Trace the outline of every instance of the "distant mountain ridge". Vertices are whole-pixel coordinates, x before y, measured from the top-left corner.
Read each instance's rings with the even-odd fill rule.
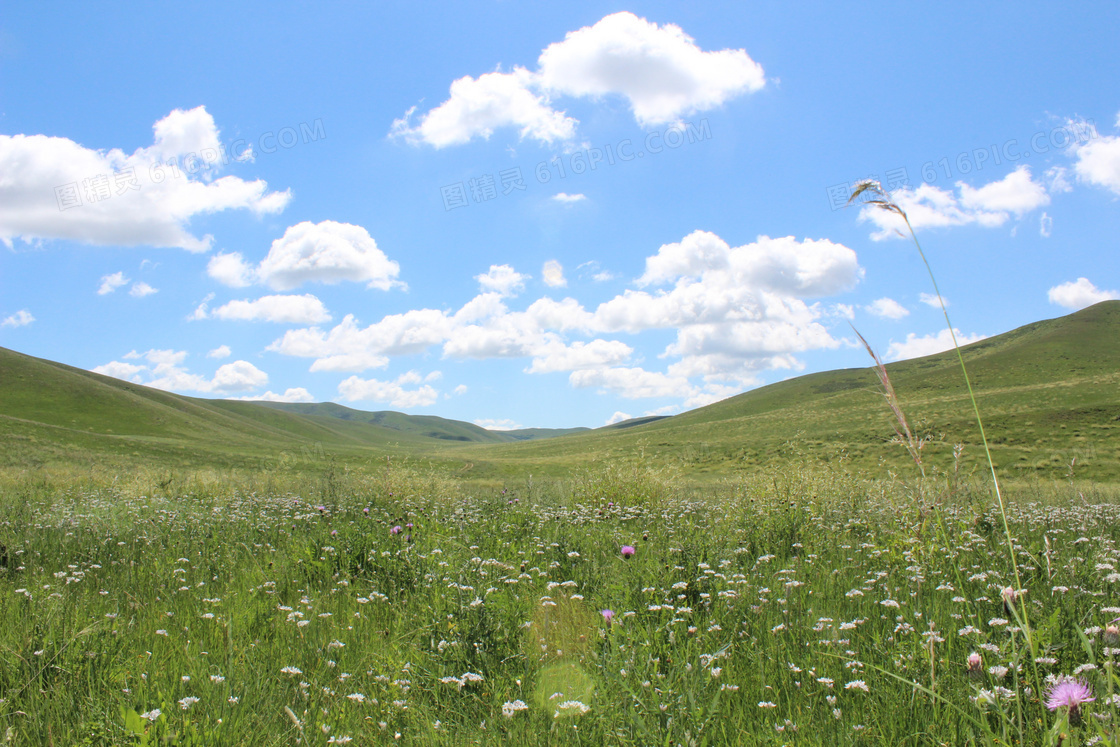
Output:
[[[160,468],[295,466],[313,468],[323,460],[363,465],[397,455],[459,470],[479,479],[501,479],[524,474],[563,475],[581,465],[618,460],[673,465],[689,475],[728,475],[783,459],[836,461],[871,470],[914,470],[899,446],[893,444],[894,425],[871,367],[819,372],[772,384],[676,416],[639,418],[599,428],[488,430],[477,425],[433,416],[355,410],[336,403],[274,403],[200,399],[173,394],[0,348],[0,467],[23,469],[52,464],[154,465]],[[1011,474],[1057,477],[1074,475],[1120,481],[1120,301],[1107,301],[1059,318],[1036,322],[963,348],[997,465]],[[954,351],[886,366],[915,432],[930,437],[924,455],[931,471],[949,469],[953,444],[965,444],[966,462],[980,454],[976,429]]]
[[[427,415],[410,415],[394,411],[366,411],[350,408],[333,402],[321,403],[286,403],[261,401],[260,405],[303,415],[317,415],[376,425],[406,433],[412,433],[426,437],[450,441],[486,443],[504,443],[557,437],[592,430],[584,427],[557,429],[539,428],[504,430],[489,430],[475,424]]]

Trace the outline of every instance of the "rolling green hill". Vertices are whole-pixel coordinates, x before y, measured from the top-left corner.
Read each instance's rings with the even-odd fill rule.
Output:
[[[411,415],[393,411],[363,411],[350,408],[334,403],[291,403],[259,402],[264,406],[304,415],[321,415],[354,422],[362,422],[381,426],[398,431],[441,440],[480,443],[504,443],[554,437],[588,431],[588,428],[550,429],[542,428],[507,430],[503,431],[489,430],[474,424],[442,418],[437,416]]]
[[[565,474],[578,467],[606,461],[637,461],[675,468],[694,477],[727,475],[783,459],[841,461],[871,471],[915,472],[903,448],[891,442],[895,427],[871,367],[816,373],[767,386],[670,418],[640,418],[598,429],[488,431],[477,426],[436,417],[353,410],[333,403],[283,404],[196,399],[163,392],[0,348],[0,466],[20,468],[57,463],[159,464],[169,467],[207,466],[308,468],[328,461],[358,465],[390,455],[424,458],[476,479],[504,480],[529,474]],[[1068,476],[1120,481],[1120,302],[1112,300],[1057,319],[1037,322],[964,348],[996,462],[1005,474],[1047,478]],[[945,353],[886,366],[915,433],[929,439],[922,453],[928,470],[951,470],[953,444],[964,444],[964,469],[974,469],[982,457],[977,430],[954,353]]]
[[[20,467],[56,462],[77,463],[116,461],[150,463],[154,460],[178,467],[199,464],[258,467],[279,462],[320,458],[328,454],[351,461],[385,453],[412,452],[432,439],[379,426],[317,415],[301,416],[246,402],[198,399],[176,395],[0,348],[0,465]]]
[[[902,446],[891,443],[895,427],[872,367],[811,374],[764,387],[682,414],[623,430],[599,429],[587,435],[548,442],[467,448],[456,455],[496,474],[519,474],[531,465],[539,472],[561,472],[576,464],[641,458],[650,463],[675,465],[688,475],[728,474],[779,459],[842,460],[861,469],[915,473],[915,468]],[[1067,316],[1028,325],[963,348],[997,466],[1009,475],[1064,477],[1073,469],[1075,476],[1112,481],[1120,479],[1120,301],[1108,301]],[[913,431],[930,440],[923,449],[923,460],[929,470],[952,470],[954,444],[964,444],[963,469],[976,469],[984,455],[955,353],[951,352],[886,365]]]

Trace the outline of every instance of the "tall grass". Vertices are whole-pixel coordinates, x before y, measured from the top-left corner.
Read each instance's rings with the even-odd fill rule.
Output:
[[[1003,528],[1008,560],[1014,575],[1014,584],[1000,590],[1006,611],[1012,616],[1022,636],[1025,649],[1015,651],[1016,668],[1014,712],[1002,714],[1007,724],[1012,725],[1020,741],[1024,740],[1026,716],[1021,695],[1032,696],[1037,703],[1042,695],[1039,662],[1048,658],[1040,655],[1039,642],[1033,632],[1027,592],[1017,559],[1021,553],[1034,563],[1038,558],[1016,546],[1008,520],[1007,509],[978,404],[961,348],[931,266],[905,211],[885,192],[878,181],[867,180],[860,183],[850,197],[849,204],[863,200],[864,204],[895,214],[901,219],[925,266],[951,338],[971,404],[991,479],[991,487],[998,509]],[[900,425],[896,433],[925,478],[925,470],[921,457],[922,442],[915,438],[900,407],[885,367],[864,338],[856,332],[865,347],[875,360],[876,368],[887,402]],[[1052,694],[1049,704],[1058,713],[1047,739],[1047,744],[1061,744],[1069,740],[1066,730],[1072,721],[1080,721],[1078,704],[1071,702],[1060,708]],[[1029,656],[1026,662],[1029,685],[1022,685],[1018,676],[1023,653]],[[1108,693],[1112,693],[1113,683],[1109,667]],[[1052,686],[1062,683],[1051,680]]]

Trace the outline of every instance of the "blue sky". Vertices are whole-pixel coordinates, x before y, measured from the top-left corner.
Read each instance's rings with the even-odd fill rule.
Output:
[[[840,206],[856,180],[876,176],[907,211],[927,252],[962,340],[978,339],[1120,295],[1120,56],[1115,45],[1120,6],[1101,2],[1070,9],[1043,3],[893,4],[783,3],[498,3],[138,4],[8,3],[0,25],[0,346],[192,396],[334,401],[362,409],[431,414],[498,427],[597,426],[631,416],[675,413],[802,373],[869,364],[848,324],[853,324],[888,361],[934,352],[945,347],[944,321],[918,255],[881,210]]]

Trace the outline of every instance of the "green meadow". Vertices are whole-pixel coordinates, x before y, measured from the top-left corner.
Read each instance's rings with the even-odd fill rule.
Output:
[[[765,387],[685,414],[600,428],[494,434],[464,423],[323,405],[290,407],[186,398],[0,349],[0,620],[0,743],[39,745],[511,744],[516,745],[904,745],[1118,744],[1120,576],[1119,302],[1107,302],[1065,317],[1041,322],[963,348],[1001,482],[1005,511],[997,505],[955,353],[886,366],[920,449],[925,478],[895,433],[896,422],[871,368],[813,374]]]

